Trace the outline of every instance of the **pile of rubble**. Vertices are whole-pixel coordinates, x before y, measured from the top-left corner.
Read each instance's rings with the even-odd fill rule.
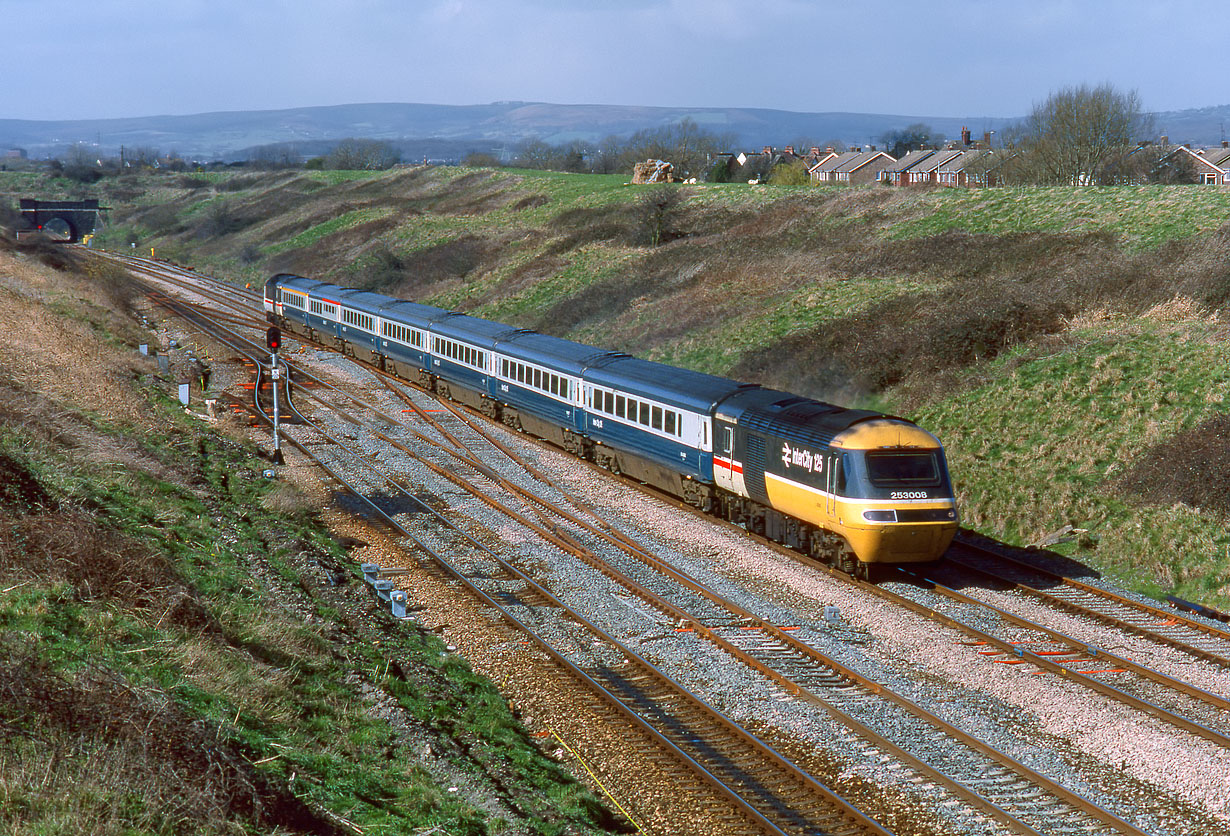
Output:
[[[649,159],[643,163],[635,163],[632,184],[657,183],[670,183],[676,181],[673,171],[673,165],[665,161]]]

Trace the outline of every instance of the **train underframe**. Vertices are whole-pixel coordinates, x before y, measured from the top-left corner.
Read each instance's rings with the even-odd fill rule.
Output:
[[[841,535],[786,515],[751,499],[699,482],[656,462],[626,451],[618,450],[489,397],[485,394],[452,383],[411,364],[389,358],[374,349],[362,348],[285,317],[276,317],[280,327],[322,345],[331,346],[346,356],[368,363],[392,375],[453,401],[467,406],[515,430],[538,437],[615,474],[625,476],[663,491],[684,501],[688,505],[804,554],[853,576],[868,580],[872,579],[875,564],[860,560]]]

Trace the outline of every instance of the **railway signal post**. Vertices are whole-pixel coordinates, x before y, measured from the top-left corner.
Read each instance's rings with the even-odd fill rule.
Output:
[[[273,447],[272,460],[274,464],[284,464],[284,459],[281,451],[279,431],[279,397],[278,390],[281,376],[278,361],[278,350],[280,346],[281,337],[280,328],[273,326],[266,331],[267,345],[271,352],[271,373],[273,396],[273,413],[272,417],[273,433]]]

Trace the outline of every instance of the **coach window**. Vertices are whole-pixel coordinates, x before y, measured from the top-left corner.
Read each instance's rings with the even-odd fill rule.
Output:
[[[665,414],[665,430],[669,435],[677,435],[676,428],[676,413],[668,409]]]
[[[661,407],[654,406],[652,409],[652,420],[651,425],[654,430],[662,430],[663,426],[663,411]]]
[[[639,423],[648,426],[650,423],[649,403],[640,403],[640,410]]]
[[[614,414],[615,410],[615,398],[614,394],[610,392],[606,392],[604,395],[604,401],[603,411],[610,414]]]

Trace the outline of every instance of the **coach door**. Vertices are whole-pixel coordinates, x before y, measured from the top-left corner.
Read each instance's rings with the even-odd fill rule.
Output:
[[[830,453],[826,457],[825,492],[825,512],[830,519],[836,516],[836,495],[838,483],[838,470],[840,466],[838,456]]]
[[[713,462],[714,481],[720,487],[740,495],[745,495],[744,482],[741,463],[736,461],[735,440],[735,426],[717,419],[714,423],[715,431]]]

